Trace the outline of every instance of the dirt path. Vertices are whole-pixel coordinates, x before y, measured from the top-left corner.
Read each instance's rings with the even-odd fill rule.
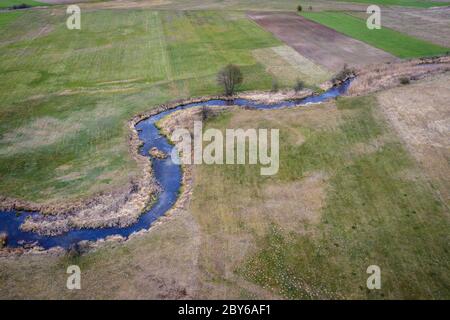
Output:
[[[396,58],[390,54],[359,41],[346,36],[334,30],[306,19],[294,13],[256,12],[251,12],[247,15],[254,21],[293,48],[305,57],[314,61],[334,71],[340,70],[345,63],[351,66],[358,66],[396,60]]]

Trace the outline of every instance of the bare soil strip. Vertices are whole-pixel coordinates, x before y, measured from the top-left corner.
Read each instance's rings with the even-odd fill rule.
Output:
[[[294,13],[256,12],[249,12],[248,16],[262,27],[274,34],[277,37],[293,48],[305,57],[320,64],[333,71],[338,71],[346,64],[354,67],[390,61],[395,61],[397,58],[388,53],[359,41],[346,36],[334,30],[306,19]]]
[[[267,71],[279,79],[280,83],[284,85],[289,85],[295,82],[298,78],[311,85],[319,85],[332,77],[332,74],[326,69],[301,55],[296,50],[286,45],[276,47],[255,49],[252,53],[256,60],[265,66]]]

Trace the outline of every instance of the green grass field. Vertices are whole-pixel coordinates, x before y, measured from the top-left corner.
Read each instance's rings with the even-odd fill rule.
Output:
[[[62,200],[91,194],[96,191],[120,185],[131,176],[137,174],[135,164],[128,154],[126,121],[139,112],[171,100],[221,93],[215,81],[217,71],[229,62],[241,65],[245,79],[241,90],[271,88],[272,77],[253,57],[251,50],[281,45],[280,41],[245,18],[244,13],[213,12],[209,11],[189,12],[122,10],[102,10],[83,14],[82,31],[67,30],[65,26],[65,14],[49,15],[47,11],[39,11],[1,14],[2,24],[0,35],[0,77],[2,85],[0,92],[0,175],[1,179],[0,194],[38,201]]]
[[[405,34],[383,27],[379,30],[371,30],[366,27],[366,21],[342,12],[303,12],[301,15],[311,20],[324,25],[337,31],[381,49],[394,55],[401,58],[410,58],[443,54],[449,52],[450,48],[445,48]]]
[[[8,8],[13,6],[14,5],[26,4],[30,6],[40,6],[49,5],[44,3],[32,0],[0,0],[0,8]]]
[[[424,8],[444,6],[449,6],[450,2],[429,1],[417,0],[348,0],[347,2],[363,3],[380,5],[383,6],[392,6],[413,7]]]

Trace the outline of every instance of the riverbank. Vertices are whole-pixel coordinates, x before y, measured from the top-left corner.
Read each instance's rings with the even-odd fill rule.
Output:
[[[130,154],[142,169],[142,174],[140,179],[130,185],[125,192],[116,191],[108,194],[102,194],[86,201],[66,205],[64,210],[64,204],[51,205],[51,206],[25,202],[20,200],[4,198],[0,206],[3,211],[36,211],[42,214],[29,216],[20,227],[21,231],[30,232],[45,236],[57,236],[74,229],[85,229],[117,227],[121,228],[133,225],[147,208],[151,206],[160,189],[154,178],[149,158],[141,155],[139,151],[142,144],[135,126],[142,121],[162,112],[173,109],[181,105],[200,103],[212,100],[219,100],[248,99],[266,97],[266,101],[271,100],[271,93],[263,92],[248,92],[243,94],[230,97],[224,96],[209,96],[180,101],[174,101],[133,117],[127,124],[130,131],[129,144]],[[286,97],[301,99],[311,94],[311,90],[307,89],[297,92],[285,92]],[[82,247],[95,247],[95,241],[81,241]],[[124,240],[122,236],[109,236],[105,241],[119,241]],[[14,249],[5,247],[4,251],[23,253],[24,248]],[[41,252],[45,250],[37,245],[25,249]],[[183,183],[189,180],[189,170],[184,170]],[[182,195],[176,205],[184,202],[187,197]],[[277,93],[277,101],[281,101],[280,97],[284,94]],[[188,191],[190,187],[183,187],[183,190]]]
[[[300,99],[312,94],[311,90],[304,90],[297,93],[289,91],[275,93],[271,92],[252,92],[242,93],[233,97],[218,96],[214,97],[203,97],[181,101],[175,101],[169,104],[160,106],[150,111],[136,116],[127,123],[130,130],[130,151],[133,157],[142,169],[142,175],[139,180],[131,184],[125,193],[113,193],[92,199],[82,204],[72,205],[68,204],[69,210],[64,212],[62,206],[43,207],[33,204],[27,207],[27,204],[8,199],[1,204],[10,210],[19,208],[34,208],[29,211],[39,211],[47,214],[27,218],[21,227],[21,231],[29,231],[44,235],[59,235],[71,229],[117,227],[125,227],[134,224],[155,198],[159,189],[152,173],[150,160],[139,153],[142,143],[139,139],[135,126],[141,121],[165,111],[175,108],[181,105],[205,102],[214,99],[226,100],[241,99],[256,100],[271,103],[288,99]],[[445,71],[445,67],[449,62],[448,56],[443,58],[422,59],[405,63],[394,68],[383,68],[383,77],[379,77],[383,80],[389,70],[395,70],[393,78],[407,75],[411,77],[424,76],[438,72]],[[175,207],[187,201],[191,184],[189,168],[184,168],[182,194]],[[398,79],[389,83],[390,86],[399,85]],[[424,72],[423,65],[433,65]],[[366,76],[371,73],[359,71],[361,75]],[[92,244],[87,241],[86,245],[90,247]],[[405,72],[397,72],[403,68]],[[115,240],[123,240],[117,236]],[[350,89],[354,87],[353,82]],[[61,209],[62,213],[57,210]]]

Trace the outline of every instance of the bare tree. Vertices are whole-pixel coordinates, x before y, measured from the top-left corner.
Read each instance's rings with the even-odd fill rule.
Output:
[[[304,89],[305,85],[303,81],[299,79],[297,79],[295,84],[294,87],[295,92],[298,92]]]
[[[218,84],[224,87],[225,95],[230,96],[234,94],[236,86],[242,83],[243,79],[243,76],[238,66],[230,64],[220,70],[217,76],[217,80]]]

